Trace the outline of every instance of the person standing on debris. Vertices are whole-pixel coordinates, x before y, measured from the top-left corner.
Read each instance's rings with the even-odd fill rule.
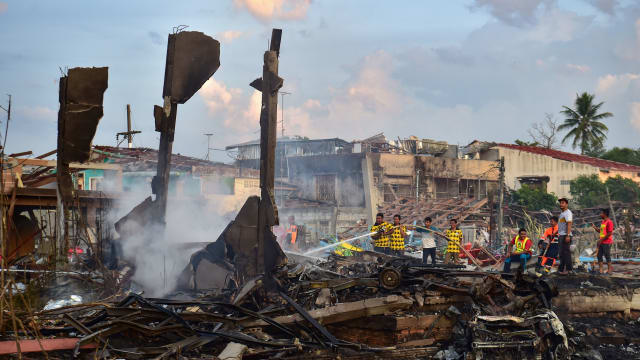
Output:
[[[506,258],[504,264],[503,272],[510,272],[511,262],[514,261],[518,261],[523,272],[526,270],[526,262],[531,258],[532,254],[531,248],[532,244],[531,240],[527,236],[527,232],[525,228],[520,228],[517,236],[513,238],[509,244]]]
[[[393,218],[394,222],[390,240],[390,253],[394,255],[399,256],[404,255],[405,246],[406,230],[406,226],[401,224],[401,216],[397,213]]]
[[[608,271],[607,269],[608,274],[612,273],[611,254],[611,246],[613,242],[613,238],[612,236],[614,229],[613,223],[609,217],[610,213],[610,209],[603,208],[600,212],[600,216],[602,220],[600,227],[593,224],[594,230],[599,231],[599,239],[597,243],[597,254],[599,273],[603,275],[603,257],[606,258]]]
[[[416,227],[415,231],[422,234],[423,256],[423,263],[426,264],[428,263],[428,258],[431,257],[432,265],[436,265],[436,245],[435,238],[433,232],[435,231],[439,232],[439,229],[432,225],[432,221],[431,217],[424,217],[424,228],[420,227]]]
[[[386,254],[390,253],[389,252],[389,236],[393,230],[392,225],[384,221],[384,214],[379,212],[376,216],[376,220],[375,224],[371,228],[371,232],[376,234],[370,235],[374,241],[374,251]]]
[[[288,217],[289,226],[286,231],[286,238],[285,242],[288,248],[294,250],[298,251],[298,246],[296,242],[298,235],[298,228],[296,224],[295,223],[295,218],[293,215]]]
[[[445,235],[448,239],[447,249],[445,256],[445,264],[454,263],[452,264],[457,264],[459,258],[460,246],[463,240],[463,234],[461,230],[457,228],[457,219],[450,219],[450,229],[445,230]]]
[[[562,211],[559,217],[558,226],[558,232],[560,247],[560,263],[557,274],[566,275],[573,270],[573,261],[571,251],[572,232],[573,214],[568,208],[568,201],[565,197],[558,200],[559,206]]]

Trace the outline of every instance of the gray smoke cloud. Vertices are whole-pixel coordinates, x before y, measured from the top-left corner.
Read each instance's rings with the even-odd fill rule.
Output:
[[[136,267],[132,281],[144,290],[145,295],[156,297],[164,296],[175,289],[179,275],[188,263],[191,255],[207,243],[215,241],[246,200],[247,194],[208,195],[195,194],[191,197],[178,199],[169,195],[166,220],[166,229],[159,225],[150,225],[143,228],[128,229],[127,232],[136,235],[116,239],[121,246],[124,259]],[[141,184],[130,188],[109,214],[110,222],[115,222],[128,213],[152,193],[148,184]],[[207,181],[210,188],[224,185],[219,181]]]

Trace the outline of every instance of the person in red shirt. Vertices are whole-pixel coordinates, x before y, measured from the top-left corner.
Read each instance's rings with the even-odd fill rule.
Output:
[[[527,237],[527,233],[525,229],[521,228],[517,236],[513,238],[509,244],[507,252],[507,257],[505,260],[503,272],[510,272],[511,261],[520,261],[520,266],[523,272],[526,270],[526,262],[531,258],[532,250],[531,252],[532,241]]]
[[[603,208],[600,213],[602,220],[600,227],[594,224],[593,225],[594,230],[598,231],[600,236],[597,244],[598,246],[597,255],[599,271],[602,275],[603,271],[603,257],[606,258],[608,270],[607,272],[609,275],[612,271],[611,256],[611,246],[613,242],[613,238],[612,236],[614,229],[613,223],[609,217],[609,209]]]

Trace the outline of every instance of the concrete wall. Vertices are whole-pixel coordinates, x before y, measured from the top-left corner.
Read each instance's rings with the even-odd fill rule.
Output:
[[[555,193],[559,197],[565,197],[570,198],[570,188],[569,181],[570,181],[581,175],[600,175],[600,169],[590,165],[556,159],[551,157],[517,150],[504,148],[496,148],[485,153],[480,157],[494,160],[504,156],[505,160],[505,183],[509,188],[517,190],[521,187],[518,177],[527,176],[549,176],[550,179],[547,185],[547,191]]]
[[[496,183],[498,178],[498,171],[495,162],[484,160],[473,160],[427,156],[391,154],[367,154],[367,158],[371,158],[375,187],[377,194],[378,206],[386,197],[388,201],[394,192],[398,197],[414,197],[416,193],[416,180],[419,188],[418,195],[421,199],[444,197],[456,197],[466,193],[460,190],[460,180],[472,184],[474,191],[474,196],[481,197],[486,196],[487,183]],[[415,178],[420,170],[419,178]],[[390,187],[394,189],[392,194]]]
[[[601,171],[599,172],[599,176],[600,180],[604,182],[605,181],[609,178],[612,177],[620,176],[624,178],[630,179],[636,182],[640,183],[640,174],[639,172],[635,172],[615,170],[611,170],[607,171]]]
[[[343,154],[341,155],[303,156],[289,158],[289,181],[299,187],[299,194],[300,198],[312,200],[319,200],[317,197],[317,176],[322,175],[335,175],[336,180],[335,187],[335,201],[339,206],[356,207],[365,207],[365,202],[364,189],[361,162],[364,154]]]

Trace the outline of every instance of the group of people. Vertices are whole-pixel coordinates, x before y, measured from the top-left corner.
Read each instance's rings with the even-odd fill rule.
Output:
[[[374,251],[392,255],[400,255],[404,254],[405,248],[405,238],[408,230],[413,230],[422,234],[423,256],[423,262],[428,263],[429,258],[434,266],[436,263],[436,246],[435,235],[439,235],[447,238],[447,249],[444,260],[446,264],[451,263],[457,263],[459,256],[461,243],[463,242],[463,233],[458,227],[457,219],[450,219],[450,228],[441,233],[439,229],[432,225],[432,220],[429,216],[424,218],[424,226],[406,225],[401,224],[401,215],[394,215],[392,224],[385,221],[383,212],[376,215],[376,222],[371,228],[371,237],[374,241]]]
[[[455,263],[459,260],[460,247],[463,242],[463,233],[458,227],[457,219],[450,219],[450,228],[442,232],[434,226],[430,217],[424,217],[424,226],[406,225],[401,224],[401,215],[394,215],[392,224],[384,221],[384,213],[377,213],[375,223],[371,228],[374,251],[387,254],[396,255],[404,254],[407,230],[413,230],[422,235],[423,255],[423,262],[428,263],[429,258],[432,264],[436,265],[436,246],[435,235],[445,238],[448,242],[444,258],[445,264]],[[559,260],[558,274],[565,275],[572,273],[573,269],[572,243],[573,233],[573,214],[569,208],[569,199],[563,198],[557,200],[561,211],[559,215],[550,218],[550,227],[545,230],[538,243],[538,262],[536,266],[538,271],[542,268],[549,269]],[[597,253],[598,271],[603,274],[603,259],[607,264],[607,273],[612,273],[611,256],[611,247],[613,239],[614,224],[609,218],[609,209],[604,208],[600,210],[601,224],[592,224],[593,229],[599,232],[599,237],[597,243]],[[533,243],[527,235],[526,229],[521,228],[516,236],[509,241],[506,245],[503,271],[510,272],[512,262],[519,262],[521,269],[526,271],[526,265],[533,255]]]

